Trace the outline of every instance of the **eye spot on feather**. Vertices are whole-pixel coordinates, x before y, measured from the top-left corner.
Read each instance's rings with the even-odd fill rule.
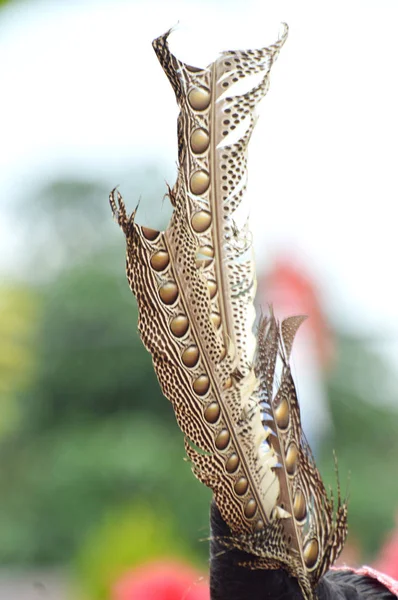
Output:
[[[208,391],[210,386],[210,381],[208,376],[204,374],[202,374],[196,379],[195,380],[193,384],[193,388],[196,394],[200,396],[204,396]]]
[[[208,229],[212,221],[212,217],[210,212],[202,210],[195,213],[193,216],[191,221],[194,231],[198,233],[202,233]]]
[[[166,282],[159,290],[159,294],[161,299],[165,304],[170,305],[175,303],[177,299],[179,294],[177,285],[173,282]]]
[[[261,519],[260,519],[256,522],[255,527],[255,531],[258,532],[262,531],[263,530],[265,525],[264,526],[264,521]]]
[[[212,280],[208,280],[208,282],[207,283],[210,296],[210,299],[213,299],[215,296],[217,292],[217,286],[216,281]]]
[[[196,67],[191,65],[187,65],[187,64],[185,65],[187,70],[193,73],[195,73],[203,71],[203,69],[201,68]]]
[[[297,444],[291,443],[288,448],[285,461],[287,473],[291,476],[293,476],[296,471],[297,467],[298,455],[298,449],[296,445]]]
[[[233,383],[232,378],[233,377],[228,377],[225,382],[223,388],[225,390],[229,389],[231,388]]]
[[[257,505],[254,499],[252,497],[246,504],[244,511],[245,516],[249,519],[253,518],[255,514],[257,509]]]
[[[248,488],[248,480],[244,477],[240,477],[235,484],[234,487],[236,494],[243,496],[246,492]]]
[[[210,92],[208,90],[201,88],[193,88],[188,95],[188,99],[189,103],[194,110],[201,111],[205,110],[209,106],[211,98]]]
[[[219,359],[220,361],[224,360],[225,356],[226,358],[227,351],[225,347],[223,347],[220,354]]]
[[[198,250],[196,257],[196,267],[199,268],[203,267],[204,268],[208,267],[212,262],[214,258],[214,249],[210,246],[201,246]]]
[[[303,551],[304,559],[306,565],[309,570],[315,567],[318,558],[319,550],[319,545],[317,540],[314,538],[309,540],[305,546]]]
[[[155,241],[159,235],[160,233],[159,231],[149,228],[145,227],[141,227],[142,234],[143,234],[145,238],[149,241]]]
[[[304,495],[301,490],[297,490],[294,496],[293,508],[294,516],[299,523],[305,519],[307,514],[307,510],[306,503]]]
[[[218,403],[216,402],[211,402],[206,408],[204,414],[206,421],[212,424],[216,423],[219,417],[220,413],[220,407]]]
[[[192,151],[196,154],[201,154],[207,150],[209,146],[210,139],[207,131],[201,128],[196,128],[193,132],[190,139],[190,143]]]
[[[221,323],[221,317],[219,313],[213,312],[212,312],[210,316],[210,318],[212,322],[216,329],[217,329],[220,327]]]
[[[188,318],[184,315],[179,315],[172,319],[172,320],[170,324],[170,327],[173,334],[178,338],[183,337],[186,333],[188,329],[189,325],[189,323]]]
[[[240,462],[240,460],[237,454],[236,453],[232,453],[229,457],[226,464],[226,468],[227,472],[231,474],[235,472],[239,466]]]
[[[152,255],[152,256],[150,260],[151,265],[154,270],[159,272],[162,271],[168,266],[169,262],[169,256],[167,252],[161,250]]]
[[[230,439],[230,434],[228,430],[223,428],[217,436],[215,442],[215,444],[218,450],[225,450],[227,447],[229,443]]]
[[[182,360],[185,366],[192,368],[196,365],[199,359],[199,351],[197,346],[196,345],[192,345],[187,348],[184,351],[182,355]]]
[[[205,171],[201,170],[196,172],[191,176],[190,183],[190,188],[192,193],[196,195],[201,195],[205,193],[209,187],[210,183],[210,175]]]
[[[275,409],[275,414],[276,422],[280,430],[284,430],[288,427],[289,421],[289,408],[287,400],[283,397]]]

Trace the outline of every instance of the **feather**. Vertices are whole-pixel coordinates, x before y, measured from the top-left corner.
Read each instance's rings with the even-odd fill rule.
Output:
[[[304,318],[293,317],[278,324],[273,315],[260,323],[257,346],[253,332],[256,279],[249,235],[245,227],[240,232],[234,219],[246,189],[247,148],[255,122],[255,107],[268,90],[270,70],[287,36],[287,25],[276,44],[257,50],[223,52],[214,63],[203,69],[194,68],[178,60],[168,49],[168,33],[153,41],[156,54],[173,87],[180,110],[178,121],[178,148],[179,166],[177,180],[169,195],[174,211],[169,225],[163,233],[138,225],[135,220],[136,212],[128,216],[120,193],[115,189],[110,196],[112,210],[127,239],[127,278],[140,308],[138,327],[143,342],[152,355],[155,369],[164,394],[172,403],[178,424],[185,435],[185,446],[195,476],[212,489],[217,506],[232,535],[224,544],[249,552],[252,557],[248,568],[283,568],[297,578],[304,596],[311,599],[315,584],[341,550],[346,530],[346,510],[339,497],[336,517],[302,432],[297,397],[289,366],[289,359],[295,333]],[[260,83],[245,93],[235,96],[234,87],[239,80],[255,74],[261,75]],[[282,376],[277,395],[273,396],[277,360],[282,360]]]

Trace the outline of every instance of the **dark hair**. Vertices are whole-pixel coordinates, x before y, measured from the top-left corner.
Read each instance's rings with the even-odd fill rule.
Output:
[[[250,556],[242,551],[226,549],[217,538],[229,536],[230,532],[213,500],[211,508],[211,529],[212,533],[210,569],[210,580],[211,600],[304,600],[298,582],[282,569],[274,570],[252,570],[239,565],[250,560]],[[319,581],[316,591],[319,600],[357,600],[364,599],[391,600],[397,597],[383,585],[375,579],[348,571],[330,571]]]

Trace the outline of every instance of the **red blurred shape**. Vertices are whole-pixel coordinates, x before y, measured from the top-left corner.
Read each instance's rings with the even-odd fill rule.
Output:
[[[396,528],[389,537],[383,546],[380,552],[379,557],[375,565],[375,568],[396,579],[398,579],[398,511],[395,518],[396,522]]]
[[[318,290],[316,285],[304,268],[288,258],[280,258],[275,261],[271,271],[259,278],[259,300],[261,305],[269,304],[273,305],[275,315],[279,319],[293,315],[302,314],[311,317],[306,324],[306,332],[311,331],[314,342],[314,347],[319,365],[323,370],[329,366],[333,355],[333,344],[330,330],[322,308]]]
[[[137,568],[126,574],[117,582],[113,589],[112,600],[210,600],[209,584],[196,570],[182,563],[171,561],[163,561],[159,562],[152,562]]]

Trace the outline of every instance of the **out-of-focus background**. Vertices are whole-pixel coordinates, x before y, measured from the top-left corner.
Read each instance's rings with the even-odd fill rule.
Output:
[[[290,36],[272,72],[270,92],[259,109],[260,118],[250,146],[249,197],[259,280],[259,305],[273,302],[278,316],[296,312],[310,315],[298,337],[293,362],[307,432],[326,482],[335,484],[333,449],[337,452],[343,494],[349,478],[349,538],[346,561],[375,563],[397,577],[397,541],[392,532],[398,505],[398,313],[396,210],[397,193],[398,86],[396,77],[398,4],[393,0],[337,0],[332,4],[291,0],[236,1],[4,0],[0,4],[0,212],[0,409],[0,600],[145,600],[157,579],[175,586],[167,598],[206,598],[207,555],[209,492],[191,476],[171,407],[162,396],[149,358],[136,333],[137,309],[124,277],[124,239],[112,219],[107,200],[109,190],[118,184],[131,211],[141,197],[138,221],[153,227],[165,227],[171,212],[163,193],[176,176],[176,108],[173,92],[154,55],[150,41],[180,21],[169,43],[180,58],[192,64],[207,65],[223,48],[263,46],[276,40],[281,20],[290,23]]]

